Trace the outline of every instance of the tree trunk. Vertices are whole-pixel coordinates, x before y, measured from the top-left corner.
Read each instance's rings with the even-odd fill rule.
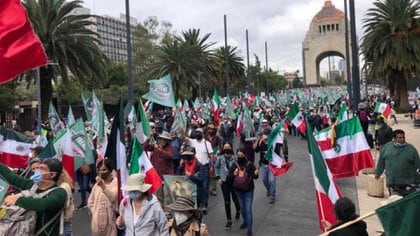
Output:
[[[395,77],[391,77],[388,82],[388,88],[390,93],[390,97],[396,98],[395,95],[396,97],[395,90]]]
[[[397,81],[396,86],[397,98],[399,102],[400,106],[399,104],[400,111],[409,111],[410,109],[410,105],[408,99],[407,84],[407,80],[403,74],[398,72],[396,80]]]
[[[52,70],[41,66],[40,71],[41,91],[41,119],[44,120],[48,117],[48,114],[49,104],[51,100],[53,91],[52,80]]]

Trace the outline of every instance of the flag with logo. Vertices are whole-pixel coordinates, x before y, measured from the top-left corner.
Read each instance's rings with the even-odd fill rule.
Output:
[[[354,176],[357,176],[359,171],[366,168],[373,168],[374,164],[371,152],[358,117],[353,117],[334,126],[329,127],[320,131],[314,131],[314,137],[326,161],[326,162],[334,177],[339,178]]]
[[[41,42],[35,33],[28,18],[27,13],[20,0],[2,0],[0,3],[0,52],[0,84],[6,83],[25,71],[47,64],[47,56]]]
[[[305,133],[306,131],[306,124],[302,113],[299,109],[298,105],[297,104],[293,104],[286,116],[291,122],[301,133]]]
[[[75,168],[76,170],[80,167],[84,165],[89,165],[94,163],[93,148],[91,142],[87,133],[86,133],[84,124],[82,119],[80,117],[69,129],[71,133],[71,146],[73,151],[73,155],[75,164]]]
[[[10,186],[9,183],[2,178],[0,176],[0,203],[2,203],[5,196],[6,196],[9,186]]]
[[[161,104],[159,105],[170,107],[174,107],[175,105],[175,100],[173,92],[172,81],[170,76],[169,74],[157,80],[149,80],[149,92],[142,96],[142,98],[146,99],[154,103]]]
[[[274,176],[278,176],[283,174],[287,172],[288,170],[293,164],[292,162],[285,162],[281,154],[276,152],[276,145],[281,144],[283,144],[284,140],[284,133],[282,129],[286,119],[285,118],[282,122],[278,123],[274,130],[271,132],[268,138],[267,144],[268,148],[268,151],[266,152],[265,159],[269,161],[269,166]]]
[[[336,219],[334,215],[334,205],[337,200],[342,196],[329,169],[326,163],[322,153],[319,148],[311,132],[310,126],[311,125],[307,124],[307,128],[306,137],[307,135],[309,153],[312,169],[314,181],[318,213],[319,224],[321,231],[327,231],[323,226],[322,221],[326,220],[334,225],[336,223]]]
[[[15,168],[24,168],[28,167],[29,161],[29,153],[32,146],[32,140],[20,133],[12,129],[0,127],[0,162],[10,167]]]
[[[98,155],[98,159],[100,160],[105,158],[106,149],[108,144],[108,138],[106,130],[107,130],[106,121],[107,123],[107,118],[105,112],[103,108],[103,102],[100,102],[99,109],[99,115],[98,132],[97,151]]]
[[[50,102],[49,107],[48,115],[50,127],[53,133],[54,137],[57,137],[64,129],[64,128],[60,119],[52,102]]]
[[[129,174],[140,173],[144,174],[145,178],[144,179],[145,183],[153,185],[148,192],[152,194],[158,190],[162,184],[162,180],[155,169],[147,156],[147,153],[144,151],[142,146],[136,137],[133,142],[132,154],[131,156]]]

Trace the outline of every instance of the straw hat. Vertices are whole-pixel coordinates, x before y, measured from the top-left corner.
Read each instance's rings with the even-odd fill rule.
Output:
[[[168,140],[172,140],[171,135],[166,131],[164,131],[157,137]]]
[[[189,196],[183,195],[185,196],[179,196],[174,203],[168,206],[168,208],[174,211],[184,211],[197,210],[194,206],[195,204],[192,198]]]
[[[203,129],[202,128],[198,128],[194,131],[204,133]]]
[[[140,174],[136,173],[138,174],[133,174],[128,177],[127,180],[125,187],[123,189],[126,191],[134,191],[147,192],[152,186],[153,185],[144,183],[144,175],[142,174]]]
[[[195,148],[193,147],[188,147],[181,153],[179,154],[181,155],[195,155]]]

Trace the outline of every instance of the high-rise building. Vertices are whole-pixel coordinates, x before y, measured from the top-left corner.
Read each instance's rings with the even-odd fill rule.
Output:
[[[90,18],[95,23],[90,27],[94,32],[98,33],[98,38],[100,42],[99,47],[105,54],[109,59],[115,62],[120,62],[127,63],[127,58],[126,21],[126,16],[121,13],[119,18],[103,15],[105,16],[101,16],[95,15]],[[73,14],[90,14],[90,9],[86,8],[79,8]],[[130,17],[131,32],[133,32],[138,23],[136,18]],[[131,37],[132,41],[133,43],[133,37]]]

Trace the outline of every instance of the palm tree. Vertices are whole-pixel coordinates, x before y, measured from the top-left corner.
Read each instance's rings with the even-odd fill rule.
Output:
[[[208,43],[209,33],[200,38],[200,30],[195,29],[191,29],[182,33],[182,37],[176,37],[172,40],[167,41],[157,48],[155,57],[153,56],[154,60],[148,69],[145,77],[149,79],[156,79],[167,74],[171,74],[174,89],[174,93],[176,98],[183,94],[183,97],[189,97],[184,95],[186,93],[190,94],[193,93],[196,95],[200,83],[205,88],[211,88],[216,82],[213,72],[216,64],[216,59],[210,48],[214,43]]]
[[[246,83],[245,78],[245,66],[243,63],[243,58],[238,55],[237,47],[227,46],[228,52],[227,58],[228,64],[228,75],[230,82],[229,91],[232,91],[233,88],[236,88],[236,92],[243,90]],[[225,47],[221,47],[216,50],[216,56],[218,60],[218,64],[216,69],[217,77],[220,78],[224,78],[225,76]]]
[[[23,3],[27,10],[29,18],[33,26],[36,33],[42,42],[49,60],[50,64],[40,68],[41,90],[42,119],[46,117],[48,112],[48,105],[51,99],[53,91],[52,80],[56,82],[59,75],[65,84],[70,78],[68,72],[71,72],[81,85],[86,88],[101,86],[105,83],[107,59],[103,52],[98,47],[99,41],[96,34],[88,27],[94,24],[89,19],[92,15],[79,15],[73,14],[76,9],[81,7],[82,1],[48,0],[24,0]]]
[[[362,40],[362,49],[367,61],[373,61],[372,74],[379,78],[383,77],[390,87],[391,93],[393,90],[392,85],[395,85],[396,98],[400,100],[400,110],[409,110],[407,87],[407,80],[411,78],[412,73],[419,71],[420,67],[420,2],[417,0],[385,0],[374,2],[375,7],[368,10],[367,17],[364,21],[364,25],[365,35]]]

